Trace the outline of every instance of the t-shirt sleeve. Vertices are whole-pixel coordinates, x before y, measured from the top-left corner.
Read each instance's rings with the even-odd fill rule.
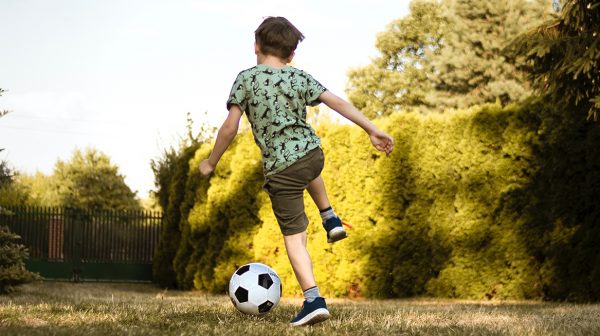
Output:
[[[327,90],[323,85],[316,80],[310,75],[306,73],[307,83],[307,89],[305,98],[307,105],[311,106],[315,106],[321,103],[319,99],[320,95]]]
[[[246,107],[247,97],[246,91],[244,83],[244,79],[241,73],[239,73],[231,89],[229,97],[227,101],[227,109],[228,111],[231,105],[238,105],[242,111],[246,111]]]

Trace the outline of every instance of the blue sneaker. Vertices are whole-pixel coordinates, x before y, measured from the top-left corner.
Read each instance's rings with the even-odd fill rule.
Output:
[[[304,301],[302,309],[294,319],[290,321],[290,326],[297,326],[310,325],[324,321],[330,318],[330,314],[327,309],[325,299],[321,297],[317,297],[314,301],[310,302]]]
[[[327,243],[333,243],[343,239],[347,237],[347,234],[345,230],[342,225],[342,222],[338,216],[327,219],[323,224],[324,229],[327,231]]]

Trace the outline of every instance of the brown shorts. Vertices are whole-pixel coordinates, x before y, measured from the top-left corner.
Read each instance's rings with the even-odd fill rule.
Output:
[[[308,219],[304,211],[304,200],[303,195],[305,190],[310,182],[319,176],[324,166],[324,156],[321,148],[316,148],[289,167],[278,173],[265,177],[265,183],[263,187],[269,195],[274,213],[283,235],[293,235],[305,231],[308,224]]]

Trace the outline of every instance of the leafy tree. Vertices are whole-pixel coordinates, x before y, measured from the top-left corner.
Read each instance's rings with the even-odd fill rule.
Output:
[[[12,170],[8,168],[7,162],[0,162],[0,206],[17,206],[29,204],[30,199],[29,196],[29,191],[26,186],[22,185],[21,183],[15,182],[15,179],[21,179],[20,175],[15,176]]]
[[[34,175],[20,174],[16,180],[16,184],[21,185],[28,195],[27,202],[28,205],[36,206],[53,207],[61,206],[61,202],[56,188],[55,187],[54,176],[50,175],[50,176],[44,174],[38,171]]]
[[[444,46],[432,61],[432,67],[437,75],[433,78],[435,93],[431,103],[440,107],[463,108],[474,105],[499,100],[503,103],[511,101],[519,101],[528,96],[531,92],[524,73],[517,71],[515,64],[503,56],[502,51],[506,43],[533,23],[539,23],[544,14],[550,7],[549,1],[535,1],[519,0],[493,1],[454,0],[446,2],[448,7],[447,17],[449,21],[448,30],[444,37]]]
[[[141,209],[136,196],[126,184],[123,176],[119,174],[118,167],[112,164],[108,156],[92,148],[83,151],[75,150],[70,161],[59,160],[55,165],[53,179],[53,187],[56,191],[60,205],[69,207],[113,209],[118,210],[136,210]]]
[[[514,59],[507,59],[502,52],[503,46],[516,35],[527,30],[528,26],[538,24],[550,7],[550,0],[519,0],[497,1],[473,0],[446,0],[438,1],[416,0],[411,3],[409,15],[392,22],[385,32],[378,35],[376,45],[381,54],[370,65],[350,71],[347,93],[351,101],[366,114],[371,117],[390,114],[403,109],[414,108],[441,110],[449,108],[459,108],[499,100],[504,103],[521,100],[531,94],[525,75],[518,71]]]
[[[442,37],[447,25],[443,6],[436,1],[418,0],[410,3],[410,15],[396,20],[389,24],[387,30],[377,35],[376,46],[382,55],[375,58],[372,63],[367,66],[350,70],[347,92],[349,98],[353,104],[369,117],[384,116],[400,110],[408,106],[428,105],[426,95],[432,88],[432,83],[427,78],[427,74],[431,72],[428,60],[438,53],[442,45]]]
[[[0,186],[4,186],[9,184],[12,180],[12,173],[10,169],[5,161],[1,161],[0,164]],[[2,150],[1,148],[0,151]]]
[[[4,184],[7,180],[6,179],[10,178],[10,171],[7,166],[6,162],[2,161],[0,161],[0,185]],[[6,110],[0,110],[0,118],[6,115],[9,112]],[[4,89],[0,88],[0,98],[5,91]],[[0,148],[0,152],[4,150],[4,148]]]
[[[25,202],[27,198],[27,193],[23,187],[14,183],[15,174],[9,167],[8,163],[5,161],[0,161],[0,206],[17,205]],[[7,110],[0,110],[0,118],[9,113]],[[0,89],[0,97],[6,91],[1,88]],[[4,150],[4,148],[0,148],[0,152]],[[1,213],[1,206],[0,208],[0,215]]]
[[[524,68],[529,72],[535,86],[540,92],[552,98],[575,105],[587,112],[589,118],[597,120],[600,112],[600,37],[600,2],[593,0],[570,0],[562,2],[563,6],[560,15],[532,30],[522,34],[507,48],[507,53],[513,55],[520,55],[525,58]]]
[[[0,117],[4,116],[5,115],[10,111],[6,110],[0,110]],[[4,92],[7,92],[4,89],[0,88],[0,98]]]

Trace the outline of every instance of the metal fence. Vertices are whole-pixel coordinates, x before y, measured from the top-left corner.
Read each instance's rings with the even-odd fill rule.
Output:
[[[28,248],[30,256],[26,266],[31,270],[39,272],[44,278],[55,279],[69,278],[77,281],[85,279],[92,280],[111,280],[152,281],[151,267],[154,251],[158,243],[160,229],[162,221],[162,213],[149,211],[132,211],[90,210],[67,208],[29,207],[8,207],[10,214],[0,215],[0,224],[7,224],[10,230],[22,237],[22,244]]]

